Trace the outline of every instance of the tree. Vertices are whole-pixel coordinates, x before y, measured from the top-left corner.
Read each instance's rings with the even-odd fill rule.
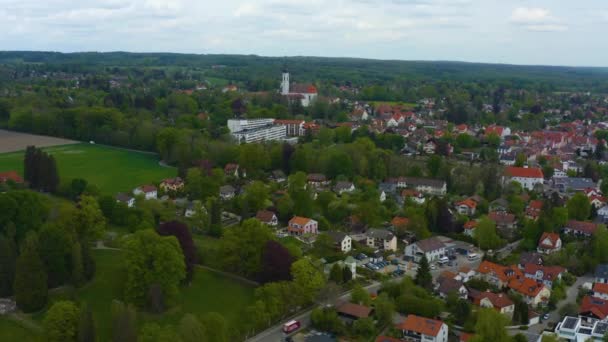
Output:
[[[215,312],[211,312],[206,314],[201,317],[201,322],[203,326],[208,327],[207,332],[207,339],[204,341],[213,342],[226,342],[230,341],[230,336],[228,328],[228,324],[223,316]]]
[[[338,263],[334,263],[330,271],[329,278],[329,280],[333,281],[338,284],[341,284],[343,281],[343,273],[342,268]]]
[[[93,318],[93,314],[88,305],[85,304],[80,307],[80,315],[78,324],[77,337],[77,342],[96,342],[96,335],[95,322]]]
[[[340,334],[344,332],[345,328],[344,322],[339,318],[335,309],[331,308],[315,308],[311,314],[311,318],[312,326],[317,329],[323,331],[332,332],[330,333]]]
[[[291,280],[291,266],[293,262],[293,258],[287,249],[279,243],[273,240],[266,241],[262,255],[262,268],[260,278],[263,282],[267,282],[286,281]]]
[[[274,236],[270,228],[255,219],[250,219],[245,221],[239,226],[225,229],[223,237],[220,242],[221,248],[221,263],[226,270],[247,276],[257,275],[262,269],[262,254],[266,243],[274,238]]]
[[[68,263],[72,249],[72,243],[70,234],[65,230],[57,225],[53,224],[47,224],[39,231],[38,246],[39,254],[45,265],[45,269],[48,277],[47,280],[48,287],[53,288],[66,283],[70,280],[70,271]]]
[[[133,306],[125,304],[119,301],[115,300],[112,303],[112,342],[137,342],[137,333],[136,310]]]
[[[367,306],[371,304],[371,298],[369,293],[359,284],[355,284],[353,288],[351,293],[351,297],[350,301],[353,303],[361,305],[365,305]]]
[[[582,192],[578,192],[572,196],[572,197],[567,203],[568,215],[570,219],[579,220],[585,220],[590,217],[591,211],[591,205],[586,195]]]
[[[47,341],[54,342],[77,341],[77,336],[80,312],[78,307],[71,301],[59,301],[54,303],[46,314],[43,323],[45,330]]]
[[[101,238],[105,231],[106,225],[106,221],[97,201],[93,196],[82,195],[75,213],[74,222],[79,239],[82,244],[89,243]]]
[[[387,325],[392,324],[395,311],[395,306],[392,300],[388,296],[387,294],[383,293],[376,298],[374,305],[375,311],[375,315],[378,321],[382,325]]]
[[[330,235],[324,233],[320,233],[313,244],[313,249],[312,251],[315,256],[322,257],[327,257],[332,255],[336,253],[333,240]]]
[[[13,295],[13,284],[15,276],[15,265],[17,258],[15,251],[8,238],[3,235],[0,235],[0,297],[7,297]]]
[[[77,242],[72,245],[71,258],[71,267],[72,265],[71,276],[72,283],[75,287],[79,287],[83,285],[85,281],[84,267],[82,255],[82,249],[81,244]]]
[[[197,251],[190,230],[186,224],[176,221],[170,221],[160,225],[157,231],[161,236],[175,236],[179,242],[186,266],[186,276],[185,281],[190,282],[193,276],[194,266],[197,262]]]
[[[127,301],[141,307],[146,303],[146,299],[152,285],[158,285],[162,290],[162,295],[169,301],[177,296],[179,283],[185,278],[186,274],[184,258],[177,240],[174,236],[162,237],[152,230],[141,230],[129,237],[125,244],[126,256],[124,260],[127,272],[127,278],[125,284],[125,297]]]
[[[180,337],[183,342],[192,342],[207,341],[207,332],[206,327],[202,325],[200,321],[194,315],[190,314],[186,314],[181,320],[178,329]],[[210,328],[213,329],[213,327]]]
[[[478,319],[475,328],[476,333],[472,340],[474,342],[494,341],[499,342],[510,342],[510,337],[505,328],[508,323],[508,319],[504,315],[493,309],[480,309],[478,313]]]
[[[373,335],[375,332],[375,328],[374,321],[369,317],[365,317],[367,318],[362,318],[355,321],[353,325],[354,332],[359,336],[365,337],[369,337]]]
[[[353,275],[351,270],[350,267],[345,266],[345,267],[342,268],[343,273],[342,278],[343,282],[347,282],[351,280],[352,280]]]
[[[494,249],[502,244],[502,241],[498,235],[496,231],[496,224],[485,216],[480,218],[478,222],[477,227],[474,232],[474,237],[479,247],[485,250]]]
[[[294,294],[298,301],[303,304],[312,302],[318,293],[318,292],[325,284],[325,278],[322,272],[315,267],[310,260],[306,258],[302,258],[292,264],[291,272],[292,274],[295,293]]]
[[[254,213],[267,207],[266,203],[269,197],[269,189],[263,182],[259,181],[255,181],[246,187],[242,199],[244,203],[249,210]]]
[[[592,245],[591,247],[592,251],[592,255],[595,262],[600,263],[604,263],[608,262],[608,229],[603,225],[599,225],[592,238]]]
[[[431,289],[432,285],[432,276],[430,272],[430,268],[427,257],[423,255],[419,263],[415,279],[415,284],[423,288],[427,289]]]
[[[29,233],[23,244],[21,252],[17,260],[14,287],[15,299],[18,307],[25,312],[33,312],[39,310],[45,306],[48,297],[47,278],[43,263],[38,253],[38,237],[33,233]]]

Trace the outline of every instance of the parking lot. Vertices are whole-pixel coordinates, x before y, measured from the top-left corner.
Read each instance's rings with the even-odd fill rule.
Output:
[[[442,272],[447,271],[458,273],[459,270],[464,267],[474,270],[476,270],[481,262],[482,258],[480,254],[477,259],[473,260],[469,260],[468,257],[457,253],[455,260],[450,260],[450,263],[444,265],[440,265],[437,263],[431,263],[431,274],[435,280]]]

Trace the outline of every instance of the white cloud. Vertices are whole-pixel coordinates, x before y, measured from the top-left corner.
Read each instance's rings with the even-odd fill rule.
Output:
[[[553,16],[549,10],[545,8],[535,7],[516,7],[513,11],[510,17],[511,22],[524,28],[529,31],[542,32],[562,32],[568,30],[568,26],[562,22],[559,18]]]

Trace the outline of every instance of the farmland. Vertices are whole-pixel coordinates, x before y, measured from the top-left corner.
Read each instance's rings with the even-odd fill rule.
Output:
[[[77,143],[74,141],[60,138],[30,134],[10,131],[2,130],[0,128],[0,153],[23,151],[27,146],[32,145],[40,147],[47,147],[64,145]]]
[[[165,178],[176,176],[176,169],[160,166],[157,155],[82,143],[72,145],[44,148],[44,150],[54,156],[58,166],[61,182],[67,182],[75,178],[81,178],[98,187],[103,194],[113,194],[123,191],[129,191],[140,185],[148,183],[157,183]],[[0,172],[14,170],[23,174],[23,151],[10,153],[0,154]]]

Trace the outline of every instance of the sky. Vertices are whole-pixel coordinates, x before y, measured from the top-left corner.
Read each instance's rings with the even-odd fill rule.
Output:
[[[320,0],[43,0],[0,0],[0,50],[38,50],[67,52],[88,51],[108,51],[254,54],[266,56],[303,56],[353,57],[408,60],[441,60],[496,63],[586,66],[608,66],[608,0]]]

